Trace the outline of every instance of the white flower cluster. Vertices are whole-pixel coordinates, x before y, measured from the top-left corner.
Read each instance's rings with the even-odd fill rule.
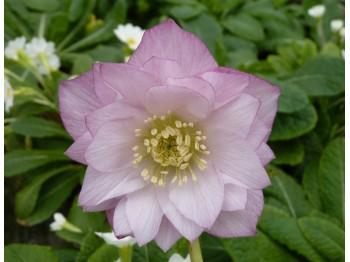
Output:
[[[16,38],[8,43],[5,49],[5,56],[9,59],[18,60],[19,52],[24,52],[27,56],[33,60],[39,71],[43,75],[48,75],[52,71],[56,71],[60,66],[60,61],[59,57],[55,53],[55,43],[47,41],[43,38],[34,37],[30,42],[26,43],[26,40],[24,36]]]
[[[13,106],[14,98],[14,92],[12,87],[10,83],[6,77],[4,79],[4,95],[5,111],[8,112],[9,112],[11,107]]]

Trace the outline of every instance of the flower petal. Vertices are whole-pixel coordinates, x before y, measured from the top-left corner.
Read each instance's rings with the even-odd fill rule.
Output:
[[[151,88],[147,91],[146,96],[145,103],[146,109],[151,115],[155,114],[159,116],[160,115],[166,115],[169,109],[176,114],[176,116],[195,122],[206,117],[209,112],[210,107],[208,100],[204,96],[197,92],[185,87],[175,86],[157,86]]]
[[[214,224],[207,232],[215,235],[219,237],[229,238],[234,237],[247,236],[251,236],[256,234],[256,227],[258,220],[263,208],[264,200],[263,196],[262,191],[258,190],[248,190],[248,199],[246,209],[237,211],[229,212],[225,211],[221,212],[218,218]]]
[[[262,143],[256,151],[257,155],[258,155],[263,166],[267,165],[268,163],[274,159],[275,159],[275,156],[273,152],[270,148],[266,143]]]
[[[197,181],[195,182],[191,180],[180,187],[175,183],[170,185],[170,192],[169,197],[179,211],[187,218],[193,221],[200,226],[207,228],[211,227],[218,215],[222,206],[224,195],[224,186],[220,176],[217,173],[210,162],[206,171],[195,170],[197,177]]]
[[[65,153],[67,156],[74,160],[83,164],[87,164],[85,159],[84,156],[85,153],[88,147],[91,143],[92,141],[92,137],[90,133],[91,132],[86,131],[71,145]]]
[[[250,129],[246,138],[246,142],[247,140],[255,149],[259,147],[262,144],[260,143],[266,142],[270,134],[271,130],[272,129],[267,128],[265,124],[257,118],[256,118],[253,123]]]
[[[247,199],[247,189],[238,186],[233,184],[225,184],[224,189],[224,199],[222,209],[224,211],[235,211],[244,209],[246,207]]]
[[[118,203],[118,204],[115,209],[112,217],[113,219],[108,218],[110,224],[112,220],[112,224],[113,230],[117,238],[122,238],[128,236],[132,236],[133,234],[132,230],[128,221],[127,216],[126,208],[127,202],[127,197],[123,197]]]
[[[95,92],[97,96],[101,102],[102,105],[106,105],[115,101],[117,97],[117,92],[109,85],[102,79],[101,72],[101,67],[102,63],[97,63],[93,64],[93,71],[92,69],[93,75],[93,80],[95,88]]]
[[[60,114],[66,129],[73,138],[76,139],[80,137],[83,133],[87,131],[85,123],[85,115],[95,110],[101,106],[101,105],[94,91],[93,78],[92,72],[89,72],[77,78],[70,80],[63,81],[60,85],[59,90],[59,102]]]
[[[187,240],[192,241],[199,237],[201,233],[202,233],[204,229],[196,224],[196,223],[186,218],[177,210],[175,206],[169,199],[169,188],[167,187],[165,188],[159,188],[157,191],[157,195],[159,203],[164,214],[183,237],[184,236]]]
[[[143,106],[145,93],[150,87],[160,85],[161,81],[149,73],[145,72],[134,66],[126,64],[119,64],[107,63],[100,66],[101,74],[103,80],[123,97],[127,99],[135,105],[138,106]]]
[[[183,70],[180,65],[176,60],[168,59],[163,59],[158,57],[152,56],[148,61],[144,63],[140,69],[149,73],[150,73],[159,79],[163,83],[164,83],[166,78],[171,77],[180,77],[184,75]]]
[[[165,252],[181,237],[181,235],[174,227],[166,217],[163,217],[157,236],[156,235],[155,240],[159,247]]]
[[[81,206],[96,206],[94,207],[102,206],[98,209],[105,210],[103,203],[108,200],[116,198],[135,191],[144,187],[145,185],[140,177],[132,168],[124,170],[117,172],[105,173],[99,172],[95,170],[89,166],[85,175],[82,189],[79,196],[78,203]]]
[[[140,246],[145,244],[152,240],[158,233],[160,225],[162,220],[163,214],[158,202],[154,186],[152,183],[151,185],[145,188],[135,192],[127,195],[127,201],[126,208],[127,218],[130,225],[137,241]]]
[[[244,88],[248,87],[249,81],[249,76],[246,74],[239,71],[234,71],[229,73],[227,72],[220,72],[220,67],[216,71],[212,71],[206,72],[200,75],[200,77],[207,81],[214,87],[216,96],[216,102],[220,103],[232,98],[240,94]]]
[[[168,20],[146,31],[140,44],[130,59],[128,63],[134,65],[141,67],[144,63],[154,56],[164,59],[170,59],[178,61],[185,72],[189,75],[193,76],[213,68],[217,67],[217,64],[207,48],[199,38],[192,34],[182,30],[173,20],[169,19]]]
[[[98,171],[107,172],[111,172],[119,170],[132,165],[133,157],[133,151],[130,149],[137,144],[134,135],[134,128],[132,124],[133,120],[132,118],[127,118],[129,119],[116,120],[105,123],[98,131],[89,147],[88,148],[85,154],[85,158],[88,164]]]

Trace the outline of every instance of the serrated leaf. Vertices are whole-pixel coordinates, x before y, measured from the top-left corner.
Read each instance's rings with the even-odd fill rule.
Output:
[[[323,56],[319,56],[309,61],[304,65],[297,70],[287,81],[287,82],[295,85],[302,89],[306,94],[313,96],[330,96],[339,94],[345,91],[345,70],[344,61],[335,58]]]
[[[259,41],[263,40],[265,36],[264,33],[262,25],[256,20],[250,16],[243,14],[239,14],[241,15],[234,16],[230,16],[226,19],[223,22],[223,26],[233,34],[241,37],[247,40],[255,41]]]
[[[305,152],[303,144],[298,140],[297,139],[295,140],[273,142],[269,143],[270,146],[274,153],[276,158],[273,161],[274,164],[280,164],[295,165],[299,164],[303,161]]]
[[[337,218],[340,222],[344,224],[345,212],[345,138],[338,138],[329,143],[329,144],[324,150],[320,160],[319,173],[320,190],[322,202],[324,207],[324,211],[333,216]]]
[[[7,262],[31,261],[40,262],[44,262],[48,261],[53,262],[58,262],[58,258],[52,253],[52,251],[51,247],[28,244],[11,244],[4,247],[4,261]]]
[[[309,243],[304,237],[299,228],[298,223],[296,219],[289,216],[285,212],[270,206],[265,205],[264,209],[259,221],[258,226],[267,234],[272,238],[278,242],[286,246],[291,250],[295,251],[299,254],[304,256],[311,261],[317,262],[321,261],[325,261],[322,257]]]
[[[51,162],[62,161],[68,161],[69,159],[60,151],[54,151],[32,150],[17,150],[9,153],[5,154],[4,168],[5,172],[5,177],[8,177],[21,174],[35,168]]]
[[[290,114],[280,113],[277,114],[270,138],[271,141],[283,140],[287,140],[298,137],[310,131],[315,127],[317,120],[317,113],[314,107],[309,103],[307,106],[300,110]]]
[[[42,118],[36,117],[21,117],[16,119],[17,120],[10,124],[12,128],[15,133],[27,136],[40,138],[45,137],[56,137],[54,136],[62,137],[70,139],[69,135],[67,133],[60,124]]]
[[[256,236],[252,237],[246,237],[227,239],[222,239],[222,241],[226,251],[229,253],[233,261],[240,262],[265,262],[267,261],[271,262],[275,262],[280,261],[288,262],[295,261],[295,262],[299,261],[288,253],[288,251],[281,247],[272,240],[262,232],[258,230]]]
[[[319,210],[322,210],[322,205],[321,201],[318,175],[318,171],[319,165],[318,161],[314,161],[307,166],[306,167],[303,174],[302,183],[304,190],[311,205],[315,208]]]
[[[345,232],[340,228],[327,220],[319,218],[313,217],[305,217],[298,220],[299,227],[306,238],[320,253],[332,261],[345,261]]]
[[[292,217],[299,217],[308,214],[310,210],[309,205],[306,199],[305,193],[303,191],[302,187],[290,176],[286,174],[281,170],[275,167],[268,167],[269,171],[271,168],[275,174],[271,179],[271,183],[272,185],[263,190],[266,196],[273,197],[275,198],[288,207],[289,212]]]
[[[107,262],[112,262],[117,260],[119,256],[118,253],[118,248],[114,246],[106,244],[103,244],[94,251],[88,259],[87,262],[98,262],[102,261]]]

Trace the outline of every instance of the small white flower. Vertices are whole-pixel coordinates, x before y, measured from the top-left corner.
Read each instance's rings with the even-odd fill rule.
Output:
[[[95,232],[95,234],[103,239],[107,244],[115,246],[120,248],[126,246],[133,246],[136,242],[135,238],[129,236],[121,239],[118,239],[116,238],[114,233],[112,231],[111,233]]]
[[[47,60],[50,72],[51,71],[57,71],[60,66],[60,60],[58,56],[54,54],[52,54],[47,57]],[[48,75],[49,73],[46,67],[40,62],[38,62],[37,65],[39,69],[39,72],[43,75]]]
[[[63,226],[66,222],[67,221],[65,217],[60,213],[55,213],[54,216],[54,222],[50,224],[50,227],[51,231],[57,231],[62,230]]]
[[[312,17],[316,18],[320,18],[324,15],[325,11],[325,6],[323,5],[318,5],[314,6],[309,9],[308,10],[308,14]]]
[[[125,25],[119,25],[114,31],[115,34],[119,40],[127,44],[130,48],[130,49],[134,50],[137,48],[141,41],[143,35],[145,31],[141,29],[141,28],[137,26],[133,26],[133,25],[129,23]]]
[[[20,50],[24,50],[26,41],[26,39],[23,35],[22,37],[15,38],[14,40],[10,41],[9,41],[4,53],[7,58],[17,60],[18,58],[18,51]]]
[[[5,111],[8,112],[9,112],[11,107],[13,106],[14,98],[14,93],[13,89],[11,85],[7,79],[8,78],[4,78],[4,93]]]
[[[332,20],[331,23],[331,31],[334,32],[338,32],[343,28],[344,24],[342,20]]]
[[[34,37],[30,42],[26,45],[25,50],[29,57],[36,58],[41,54],[45,54],[48,56],[54,54],[55,50],[55,44],[52,42],[48,42],[43,38]]]
[[[184,258],[178,254],[176,253],[174,254],[169,258],[169,262],[191,262],[190,257],[188,254],[186,258]]]

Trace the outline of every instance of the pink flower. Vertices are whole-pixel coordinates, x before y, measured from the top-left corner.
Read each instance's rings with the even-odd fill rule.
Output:
[[[182,236],[191,241],[196,239],[203,231],[221,237],[249,236],[256,234],[256,225],[264,204],[262,190],[271,183],[264,167],[275,156],[266,143],[275,117],[280,90],[268,83],[251,75],[228,68],[219,67],[205,45],[195,36],[182,30],[171,19],[145,32],[141,43],[127,64],[103,63],[94,64],[91,71],[77,78],[62,83],[59,92],[60,111],[65,127],[76,142],[65,152],[71,158],[88,166],[79,200],[85,211],[97,211],[106,210],[109,221],[117,237],[133,236],[141,246],[154,239],[163,250],[167,250]]]

